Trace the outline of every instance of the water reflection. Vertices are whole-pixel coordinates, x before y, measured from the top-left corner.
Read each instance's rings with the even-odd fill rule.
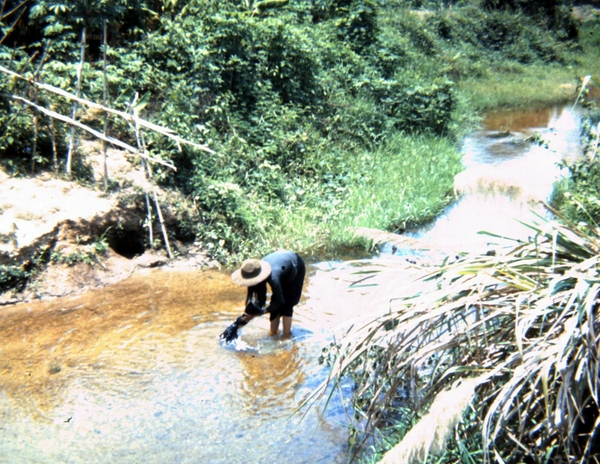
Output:
[[[551,121],[556,118],[557,113],[562,111],[563,107],[539,107],[539,108],[509,109],[500,109],[487,114],[483,122],[483,131],[504,131],[517,132],[535,129],[540,129],[548,127]]]
[[[581,115],[577,109],[567,106],[525,111],[505,111],[489,115],[484,122],[484,129],[465,139],[463,163],[466,169],[455,178],[455,190],[462,197],[434,221],[412,232],[411,236],[430,240],[439,245],[459,251],[485,252],[488,248],[506,244],[503,240],[479,234],[481,230],[503,236],[524,239],[532,232],[522,222],[530,223],[536,220],[536,214],[545,215],[545,211],[538,201],[548,201],[554,184],[563,174],[557,164],[563,159],[572,159],[582,154],[579,140]]]
[[[268,319],[263,317],[245,328],[243,349],[223,348],[217,336],[240,313],[245,294],[226,275],[216,272],[172,272],[156,271],[83,296],[14,307],[1,313],[0,412],[3,424],[0,430],[0,462],[22,463],[91,462],[198,462],[271,462],[276,459],[291,463],[312,462],[343,462],[348,435],[342,410],[332,409],[321,423],[315,409],[303,419],[293,412],[327,374],[317,360],[324,340],[303,325],[302,320],[316,319],[311,312],[323,312],[317,307],[302,303],[297,312],[302,315],[293,331],[295,340],[281,340],[268,336]]]

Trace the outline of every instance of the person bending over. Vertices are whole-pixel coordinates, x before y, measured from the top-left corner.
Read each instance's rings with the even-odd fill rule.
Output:
[[[239,327],[245,325],[252,319],[266,312],[270,314],[270,335],[277,335],[279,331],[280,319],[283,324],[283,337],[290,337],[294,305],[298,304],[302,291],[306,269],[304,261],[298,254],[288,251],[278,251],[265,256],[262,260],[250,259],[244,261],[239,269],[232,273],[231,278],[235,284],[248,288],[245,312],[229,327],[221,334],[221,338],[228,342],[237,338],[237,331]],[[272,290],[270,305],[266,307],[267,282]]]

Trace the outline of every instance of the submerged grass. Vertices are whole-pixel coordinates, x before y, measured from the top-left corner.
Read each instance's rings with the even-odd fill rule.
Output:
[[[341,340],[337,346],[328,383],[336,383],[349,374],[356,383],[354,402],[358,429],[364,431],[359,445],[370,441],[376,446],[385,446],[380,431],[395,420],[393,409],[400,407],[414,410],[413,418],[423,417],[390,453],[384,462],[455,462],[470,453],[474,462],[590,462],[600,448],[600,334],[600,234],[598,230],[584,231],[571,224],[539,218],[539,223],[529,225],[534,235],[528,243],[518,243],[494,256],[467,256],[423,270],[423,276],[410,284],[411,291],[391,298],[389,306],[369,309],[370,317],[362,324],[356,324]],[[457,427],[466,413],[473,417]]]

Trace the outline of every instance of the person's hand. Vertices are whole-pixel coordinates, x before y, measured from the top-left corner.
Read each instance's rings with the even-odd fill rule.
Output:
[[[251,302],[249,303],[248,303],[245,309],[245,313],[252,316],[259,316],[264,314],[264,310],[262,310],[257,306],[253,303]]]
[[[238,324],[235,322],[229,326],[220,336],[220,339],[226,341],[224,342],[228,343],[238,338]]]
[[[220,339],[228,343],[238,338],[239,335],[238,332],[239,327],[245,325],[247,322],[242,319],[242,317],[238,317],[235,322],[228,327],[220,336]]]

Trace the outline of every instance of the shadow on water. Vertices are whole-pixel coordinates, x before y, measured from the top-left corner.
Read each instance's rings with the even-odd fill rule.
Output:
[[[152,271],[104,289],[73,297],[7,308],[0,312],[0,462],[23,463],[254,463],[275,462],[298,463],[346,463],[349,421],[337,395],[321,420],[317,407],[296,415],[297,408],[329,374],[318,361],[322,348],[331,338],[332,331],[356,324],[374,308],[386,310],[391,296],[410,291],[412,271],[404,259],[384,253],[372,259],[330,261],[310,264],[303,298],[295,313],[292,341],[268,337],[268,317],[259,318],[246,326],[239,344],[225,347],[218,342],[219,334],[241,313],[245,290],[233,285],[228,275],[218,272]],[[578,136],[578,116],[559,108],[514,119],[501,113],[487,119],[485,128],[465,141],[465,174],[462,199],[437,220],[414,234],[453,246],[471,242],[478,231],[488,226],[494,230],[512,221],[518,211],[528,211],[527,191],[544,198],[558,173],[555,164],[565,154]],[[548,140],[548,149],[524,140],[535,132]],[[495,206],[505,208],[501,216]]]

